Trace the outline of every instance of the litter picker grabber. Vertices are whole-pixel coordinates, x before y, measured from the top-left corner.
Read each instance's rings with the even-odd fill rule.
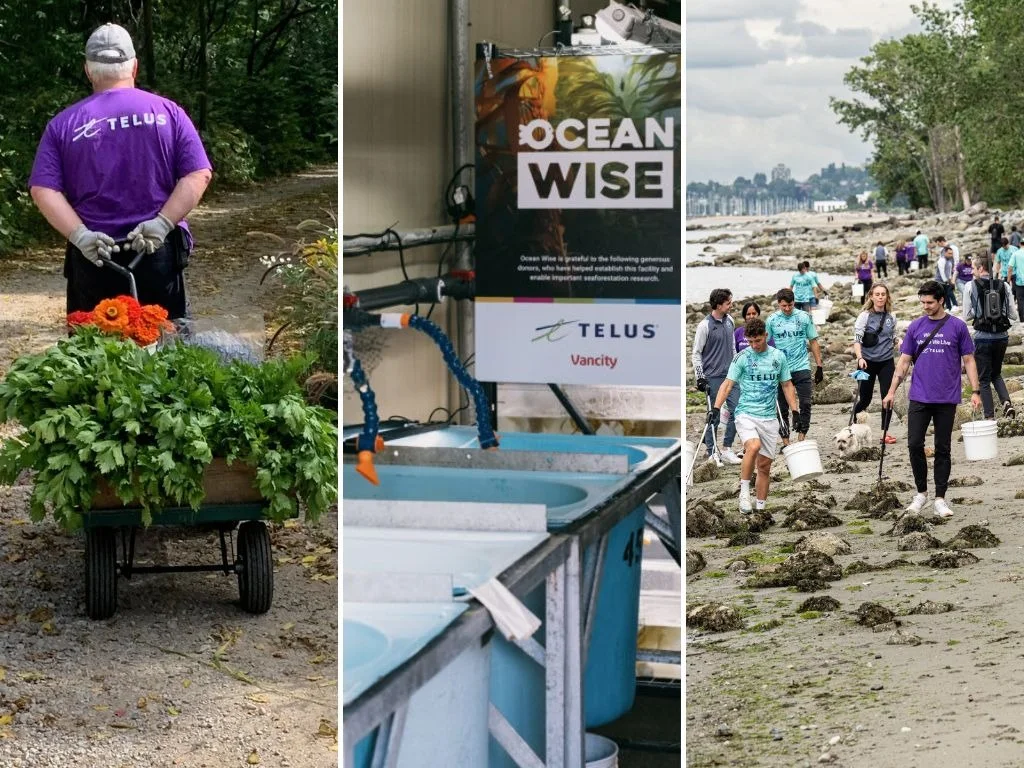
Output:
[[[779,433],[783,440],[789,440],[790,436],[790,429],[787,420],[783,418],[780,405],[776,397],[776,404],[777,416],[779,423]]]
[[[885,439],[890,425],[893,413],[893,408],[883,409],[882,418],[882,422],[883,432],[881,444],[881,451],[879,467],[878,483],[879,489],[883,481],[883,467],[886,443]]]
[[[102,261],[104,268],[109,268],[122,275],[128,279],[131,298],[138,299],[137,287],[134,275],[134,269],[145,255],[145,252],[139,252],[126,267],[116,263],[112,259],[100,256],[100,260]]]
[[[711,403],[710,394],[706,392],[706,416],[703,429],[694,448],[694,455],[687,472],[685,483],[688,487],[691,483],[692,475],[701,447],[704,443],[704,438],[710,428],[711,432],[714,453],[717,454],[719,450],[715,430],[711,423],[712,404]]]

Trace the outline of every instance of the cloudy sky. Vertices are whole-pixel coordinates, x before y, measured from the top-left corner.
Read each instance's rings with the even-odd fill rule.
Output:
[[[870,147],[838,123],[828,105],[829,96],[844,98],[851,94],[842,82],[843,76],[880,39],[902,36],[920,29],[910,9],[910,0],[688,0],[686,7],[686,105],[687,181],[717,181],[730,184],[738,175],[750,178],[757,172],[767,173],[780,162],[789,166],[795,179],[803,179],[830,163],[862,164],[870,155]],[[952,0],[939,0],[940,7],[952,7]]]

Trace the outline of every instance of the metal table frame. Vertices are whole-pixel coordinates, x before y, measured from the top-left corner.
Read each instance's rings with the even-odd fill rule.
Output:
[[[589,514],[557,532],[501,575],[500,581],[521,600],[544,581],[547,589],[545,611],[545,646],[531,638],[517,644],[521,650],[546,670],[546,756],[537,756],[492,703],[489,713],[489,732],[521,768],[581,768],[584,764],[584,672],[609,532],[629,514],[659,492],[664,492],[670,520],[673,516],[673,498],[679,500],[677,482],[681,469],[680,449],[676,448]],[[411,696],[458,656],[490,633],[495,626],[488,611],[473,599],[468,610],[418,654],[377,682],[343,710],[344,768],[353,768],[355,744],[380,725],[371,768],[393,768],[396,764],[407,704]]]

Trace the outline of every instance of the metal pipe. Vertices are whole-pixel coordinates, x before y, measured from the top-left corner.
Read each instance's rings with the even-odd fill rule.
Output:
[[[468,115],[471,82],[469,77],[470,55],[469,26],[470,22],[470,0],[451,0],[450,15],[452,50],[451,75],[452,143],[452,173],[465,164],[474,162],[470,142]],[[449,316],[455,323],[456,353],[460,359],[466,360],[475,346],[473,306],[459,302],[451,311]],[[456,246],[451,269],[458,271],[470,271],[474,269],[473,253],[468,243],[462,242]],[[459,424],[467,424],[472,420],[468,409],[459,414]],[[452,409],[458,408],[457,402],[460,395],[457,387],[453,394],[456,402],[449,404]]]
[[[589,424],[565,393],[557,384],[549,383],[548,386],[572,420],[578,429],[585,435],[593,435],[594,433]]]
[[[378,251],[394,251],[399,249],[399,238],[403,250],[423,246],[448,243],[452,241],[469,241],[475,239],[475,223],[456,224],[410,230],[402,232],[387,232],[376,235],[347,237],[343,239],[343,255],[348,256],[356,256]]]

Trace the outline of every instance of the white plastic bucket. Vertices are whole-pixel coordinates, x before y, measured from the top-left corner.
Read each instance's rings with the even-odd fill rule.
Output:
[[[819,326],[825,325],[833,307],[833,302],[828,299],[821,299],[817,307],[813,308],[811,312],[812,318],[814,325]]]
[[[863,283],[858,282],[853,284],[852,289],[852,295],[854,299],[862,299],[864,296],[864,287]]]
[[[909,271],[916,271],[919,269],[919,265],[917,261],[913,259],[909,262]]]
[[[793,480],[807,480],[823,475],[824,471],[816,440],[806,440],[792,443],[783,449],[783,455],[787,464],[787,468]]]
[[[585,768],[618,768],[618,747],[614,741],[596,734],[585,733]]]
[[[692,477],[692,472],[689,472],[694,459],[696,448],[692,441],[685,441],[684,446],[684,464],[685,470],[689,473],[686,478],[686,486],[692,486],[693,482]]]
[[[961,425],[961,429],[966,457],[967,461],[981,461],[994,459],[998,456],[997,445],[997,433],[998,429],[996,420],[967,421]]]

